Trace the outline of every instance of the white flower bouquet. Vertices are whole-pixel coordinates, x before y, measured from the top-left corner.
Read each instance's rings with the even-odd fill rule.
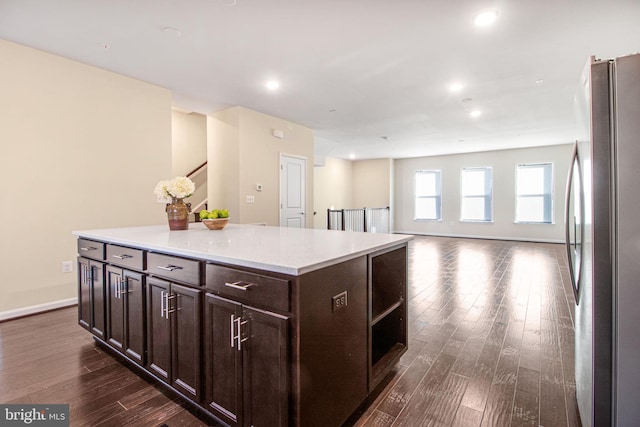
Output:
[[[195,190],[195,184],[188,177],[180,176],[169,180],[161,180],[156,186],[154,192],[157,197],[162,199],[168,203],[173,198],[183,199],[191,196]]]

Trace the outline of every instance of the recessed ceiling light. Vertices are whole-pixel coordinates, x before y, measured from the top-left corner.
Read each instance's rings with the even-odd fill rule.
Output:
[[[271,90],[275,90],[279,88],[280,87],[280,83],[274,80],[270,80],[272,81],[268,81],[266,84],[267,89]]]
[[[535,81],[536,85],[540,85],[545,82],[544,81],[543,79],[542,79],[538,79]]]
[[[355,160],[355,154],[351,154],[350,153],[349,158],[353,160],[354,158]]]
[[[165,34],[177,37],[181,37],[182,33],[179,29],[172,27],[166,27],[162,29]]]
[[[493,24],[496,20],[498,16],[498,10],[488,10],[490,11],[485,11],[478,14],[474,19],[474,23],[478,26],[484,27]]]
[[[453,83],[449,86],[449,90],[453,92],[457,92],[461,90],[463,87],[464,86],[460,83],[456,82],[457,83]]]
[[[474,110],[470,112],[470,116],[473,118],[477,118],[478,117],[483,113],[479,110]]]

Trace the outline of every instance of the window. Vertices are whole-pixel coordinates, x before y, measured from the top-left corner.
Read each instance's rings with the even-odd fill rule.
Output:
[[[415,172],[415,219],[420,220],[441,220],[441,171],[437,170],[422,170]]]
[[[492,170],[489,166],[479,168],[463,168],[461,172],[461,208],[460,221],[483,221],[488,222],[492,221]]]
[[[523,164],[517,165],[516,172],[516,216],[515,221],[518,223],[552,223],[552,163],[541,163],[539,164]]]

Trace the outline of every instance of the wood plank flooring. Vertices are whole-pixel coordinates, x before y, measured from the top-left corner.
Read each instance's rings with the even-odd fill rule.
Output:
[[[417,236],[409,248],[409,349],[392,374],[363,409],[348,421],[349,426],[542,426],[549,427],[580,426],[576,405],[573,372],[573,299],[562,245]],[[70,403],[71,426],[161,426],[205,426],[208,422],[188,410],[184,404],[143,379],[94,344],[89,333],[77,325],[77,309],[74,307],[0,323],[0,403]]]

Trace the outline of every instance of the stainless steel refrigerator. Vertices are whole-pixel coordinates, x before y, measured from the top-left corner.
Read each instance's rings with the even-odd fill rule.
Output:
[[[579,129],[567,190],[566,213],[568,257],[572,282],[576,299],[575,314],[575,358],[576,396],[583,426],[640,426],[640,53],[611,60],[590,59],[582,75],[576,99],[576,107]]]

